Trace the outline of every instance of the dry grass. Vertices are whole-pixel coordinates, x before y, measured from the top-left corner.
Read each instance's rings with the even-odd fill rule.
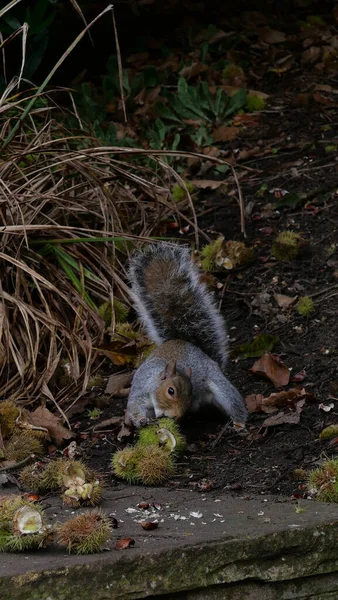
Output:
[[[137,150],[101,147],[97,140],[74,136],[61,125],[62,113],[50,102],[32,110],[2,154],[0,161],[1,274],[0,293],[0,397],[14,399],[26,404],[43,397],[56,404],[61,412],[85,391],[91,373],[100,362],[95,349],[103,340],[106,325],[98,313],[100,305],[117,297],[127,305],[128,301],[124,264],[134,242],[149,239],[165,217],[175,213],[179,221],[180,215],[176,205],[171,203],[169,190],[175,175],[171,168],[158,157],[153,157],[152,168],[133,164],[130,159],[141,152]],[[0,114],[1,139],[8,138],[25,103],[21,99],[7,100]],[[188,208],[184,217],[196,224],[194,213]]]

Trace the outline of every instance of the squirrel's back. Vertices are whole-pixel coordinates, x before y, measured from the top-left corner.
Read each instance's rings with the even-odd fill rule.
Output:
[[[218,312],[211,294],[205,284],[201,282],[198,269],[191,259],[189,250],[183,246],[165,244],[149,246],[146,250],[137,252],[131,259],[130,268],[130,277],[136,309],[144,324],[151,339],[158,345],[172,339],[179,339],[187,341],[203,350],[203,352],[224,367],[227,357],[227,334],[224,320]]]

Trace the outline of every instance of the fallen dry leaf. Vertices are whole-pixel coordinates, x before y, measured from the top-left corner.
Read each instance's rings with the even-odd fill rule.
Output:
[[[260,412],[264,410],[262,406],[262,401],[264,400],[264,396],[261,394],[251,394],[246,397],[245,400],[247,407],[249,413],[258,412]]]
[[[114,395],[118,395],[118,392],[130,386],[131,380],[134,373],[128,372],[119,373],[113,374],[109,377],[105,391],[106,394]]]
[[[264,397],[260,394],[254,394],[250,395],[245,398],[249,413],[250,412],[262,412],[269,413],[276,412],[279,408],[287,406],[293,407],[298,401],[303,399],[309,402],[313,402],[315,399],[314,393],[308,391],[304,388],[292,388],[286,391],[275,392],[267,397]]]
[[[120,550],[129,548],[135,544],[135,541],[131,538],[124,538],[126,539],[121,539],[116,541],[115,548],[116,550]]]
[[[262,427],[269,427],[284,424],[298,424],[300,420],[300,415],[303,409],[305,403],[305,399],[301,399],[296,404],[296,410],[289,412],[284,412],[282,411],[273,416],[269,417],[262,423]]]
[[[144,521],[140,523],[143,529],[148,531],[157,529],[159,524],[158,523],[157,521],[150,522],[148,521]]]
[[[67,440],[72,438],[74,434],[68,429],[62,425],[61,420],[59,417],[52,413],[45,407],[39,406],[32,412],[28,414],[27,418],[29,423],[36,427],[40,427],[47,430],[50,437],[55,443],[58,446],[62,444],[64,440]]]
[[[116,340],[111,342],[96,349],[100,355],[103,355],[109,358],[114,365],[121,366],[126,365],[134,362],[137,356],[137,346],[135,340],[126,343]]]
[[[179,75],[184,78],[189,79],[196,76],[205,71],[208,70],[208,66],[205,64],[201,62],[194,62],[190,65],[186,65],[179,71]]]
[[[149,503],[145,502],[141,502],[137,505],[138,507],[139,508],[145,510],[149,509]]]
[[[315,46],[311,46],[311,47],[305,50],[302,54],[302,62],[305,63],[309,63],[311,64],[315,62],[320,58],[321,54],[321,50],[320,48]]]
[[[270,379],[274,386],[278,388],[286,385],[289,383],[290,375],[289,368],[288,370],[287,366],[270,353],[266,353],[255,362],[251,369],[250,369],[252,373],[260,375]]]
[[[225,142],[234,140],[239,134],[240,130],[236,127],[219,126],[213,130],[213,135],[215,142]]]
[[[259,124],[259,115],[255,114],[238,114],[234,116],[233,121],[234,125],[242,125],[248,127],[257,127]],[[257,149],[261,149],[258,145]]]
[[[223,181],[209,180],[204,180],[200,179],[202,180],[191,180],[190,182],[195,188],[202,189],[208,189],[215,190],[222,186],[227,184]]]
[[[277,44],[285,42],[287,38],[286,37],[285,33],[280,31],[271,29],[267,27],[265,27],[260,30],[260,39],[268,44]]]
[[[286,295],[274,293],[274,298],[277,304],[280,308],[287,308],[291,306],[294,304],[298,297],[296,296],[294,297],[290,297]]]

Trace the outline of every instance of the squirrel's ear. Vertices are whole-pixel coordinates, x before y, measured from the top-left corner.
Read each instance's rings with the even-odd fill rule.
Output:
[[[170,377],[173,377],[176,373],[176,361],[170,361],[166,366],[162,372],[161,375],[161,380],[164,380]]]
[[[186,374],[188,377],[190,379],[192,375],[192,369],[189,367],[187,367],[186,370]]]

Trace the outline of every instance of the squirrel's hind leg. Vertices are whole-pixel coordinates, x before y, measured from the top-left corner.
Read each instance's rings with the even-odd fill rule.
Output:
[[[234,423],[242,424],[244,425],[247,419],[247,411],[244,400],[238,391],[226,378],[222,373],[219,373],[217,377],[212,379],[208,379],[206,383],[207,391],[207,402],[215,406],[230,417]]]

